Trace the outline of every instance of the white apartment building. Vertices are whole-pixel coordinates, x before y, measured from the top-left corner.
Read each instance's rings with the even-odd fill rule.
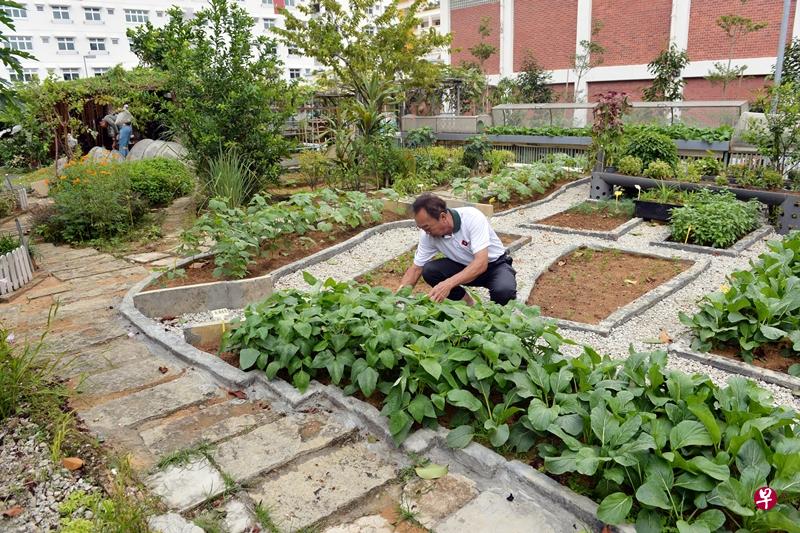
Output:
[[[417,17],[419,21],[417,32],[422,31],[427,31],[431,28],[434,28],[438,34],[443,35],[450,33],[450,14],[449,7],[446,11],[441,11],[440,0],[427,0],[421,4],[417,13]],[[440,48],[433,51],[425,57],[430,61],[448,64],[450,60],[449,48]],[[398,4],[399,10],[407,9],[413,4],[413,0],[399,0]]]
[[[4,8],[14,20],[16,31],[9,33],[9,47],[30,52],[37,60],[21,60],[23,71],[22,78],[0,66],[0,78],[15,81],[29,81],[36,77],[42,79],[51,74],[66,80],[100,75],[116,65],[131,69],[138,64],[138,59],[130,50],[126,30],[149,21],[157,27],[168,22],[167,9],[173,5],[181,8],[188,18],[205,6],[207,0],[119,0],[112,2],[96,0],[55,0],[51,2],[19,0],[24,9]],[[255,20],[254,35],[270,35],[270,27],[283,27],[284,17],[276,12],[282,7],[291,10],[307,0],[236,0]],[[295,50],[279,45],[278,54],[283,63],[283,75],[285,79],[298,79],[311,76],[318,67],[313,59],[299,55]]]

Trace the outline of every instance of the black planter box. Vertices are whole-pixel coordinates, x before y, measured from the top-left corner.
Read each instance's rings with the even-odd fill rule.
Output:
[[[669,222],[671,218],[671,210],[674,208],[683,207],[681,205],[656,202],[644,200],[634,200],[635,207],[634,216],[646,220],[655,220]]]

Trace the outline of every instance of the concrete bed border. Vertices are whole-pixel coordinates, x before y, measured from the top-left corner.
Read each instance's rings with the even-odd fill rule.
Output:
[[[693,281],[710,266],[712,260],[708,259],[693,260],[687,259],[696,263],[688,269],[615,311],[598,324],[591,324],[541,315],[546,319],[553,320],[562,328],[592,333],[607,337],[611,331],[634,316],[646,311],[665,298],[683,288]],[[653,253],[627,249],[623,247],[612,247],[593,244],[580,244],[566,247],[564,251],[552,261],[536,271],[533,280],[533,288],[540,276],[562,257],[582,248],[589,248],[595,250],[618,250],[622,252],[640,256],[671,260],[676,258]]]
[[[670,355],[696,361],[718,369],[786,388],[796,393],[800,391],[800,378],[783,373],[753,365],[742,360],[737,360],[714,354],[694,350],[687,339],[678,339],[670,346],[668,351]]]
[[[555,199],[570,189],[586,184],[591,183],[591,176],[581,178],[564,185],[549,195],[545,197],[535,201],[503,211],[494,214],[492,218],[498,218],[515,213],[516,212],[535,207],[551,201]]]
[[[730,247],[726,249],[667,241],[652,241],[648,243],[650,246],[657,247],[666,248],[696,253],[716,255],[721,255],[731,257],[736,257],[748,249],[760,240],[774,231],[773,227],[769,225],[763,225],[743,237]]]
[[[531,229],[573,235],[579,235],[607,240],[616,241],[642,223],[644,219],[638,218],[633,218],[609,231],[605,231],[589,230],[556,226],[539,223],[525,223],[519,226]]]

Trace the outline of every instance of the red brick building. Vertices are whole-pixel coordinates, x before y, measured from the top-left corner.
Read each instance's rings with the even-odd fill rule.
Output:
[[[750,99],[753,91],[764,85],[766,76],[772,73],[776,59],[784,0],[667,0],[441,0],[443,32],[452,32],[451,65],[474,59],[468,49],[481,41],[495,46],[498,51],[483,64],[486,72],[494,81],[519,71],[527,54],[533,55],[540,65],[551,72],[553,82],[563,93],[565,86],[589,96],[612,89],[628,92],[634,100],[641,99],[641,90],[649,85],[652,75],[647,72],[647,64],[672,43],[687,52],[690,62],[683,73],[686,80],[684,98],[691,100]],[[581,52],[581,41],[591,39],[605,47],[602,64],[590,70],[575,88],[574,54]],[[740,37],[734,43],[717,24],[717,18],[729,13],[767,24],[763,29]],[[733,67],[746,66],[746,77],[729,85],[724,93],[721,85],[712,85],[705,78],[716,62],[727,63],[731,56]],[[787,38],[800,37],[800,14],[796,10],[797,0],[792,0]],[[477,30],[483,22],[489,29],[490,35],[483,38]],[[592,28],[596,26],[600,28],[592,38]]]

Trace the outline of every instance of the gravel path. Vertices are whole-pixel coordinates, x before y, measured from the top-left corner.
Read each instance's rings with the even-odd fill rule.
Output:
[[[655,343],[662,328],[674,339],[688,334],[688,329],[679,322],[678,313],[682,311],[690,314],[696,309],[696,303],[704,294],[717,289],[734,270],[746,269],[751,261],[766,249],[765,240],[777,237],[773,232],[738,257],[716,256],[650,246],[650,242],[663,240],[670,234],[667,226],[642,223],[616,242],[590,237],[523,228],[520,224],[529,224],[565,210],[586,200],[590,186],[586,184],[568,190],[551,201],[506,215],[498,214],[491,220],[495,230],[513,234],[531,236],[531,243],[514,253],[514,267],[517,271],[518,299],[526,300],[534,282],[536,273],[575,246],[592,245],[697,261],[713,257],[710,267],[695,280],[647,310],[617,327],[606,337],[583,331],[562,329],[563,334],[581,344],[586,344],[614,358],[626,358],[630,344],[637,350],[664,349],[665,345]],[[417,242],[417,231],[413,229],[397,229],[372,238],[331,259],[310,267],[308,271],[317,278],[351,279],[406,251]],[[718,383],[725,383],[733,374],[693,361],[672,356],[668,366],[688,372],[706,374]],[[777,402],[800,410],[800,401],[790,390],[759,381],[760,385],[772,391]],[[277,289],[307,287],[299,272],[279,279],[276,285]],[[183,322],[203,322],[207,314],[181,316]],[[565,347],[565,353],[578,354],[582,347]],[[237,310],[225,310],[220,312],[227,316],[236,316]],[[488,291],[477,289],[479,294],[488,299]]]

